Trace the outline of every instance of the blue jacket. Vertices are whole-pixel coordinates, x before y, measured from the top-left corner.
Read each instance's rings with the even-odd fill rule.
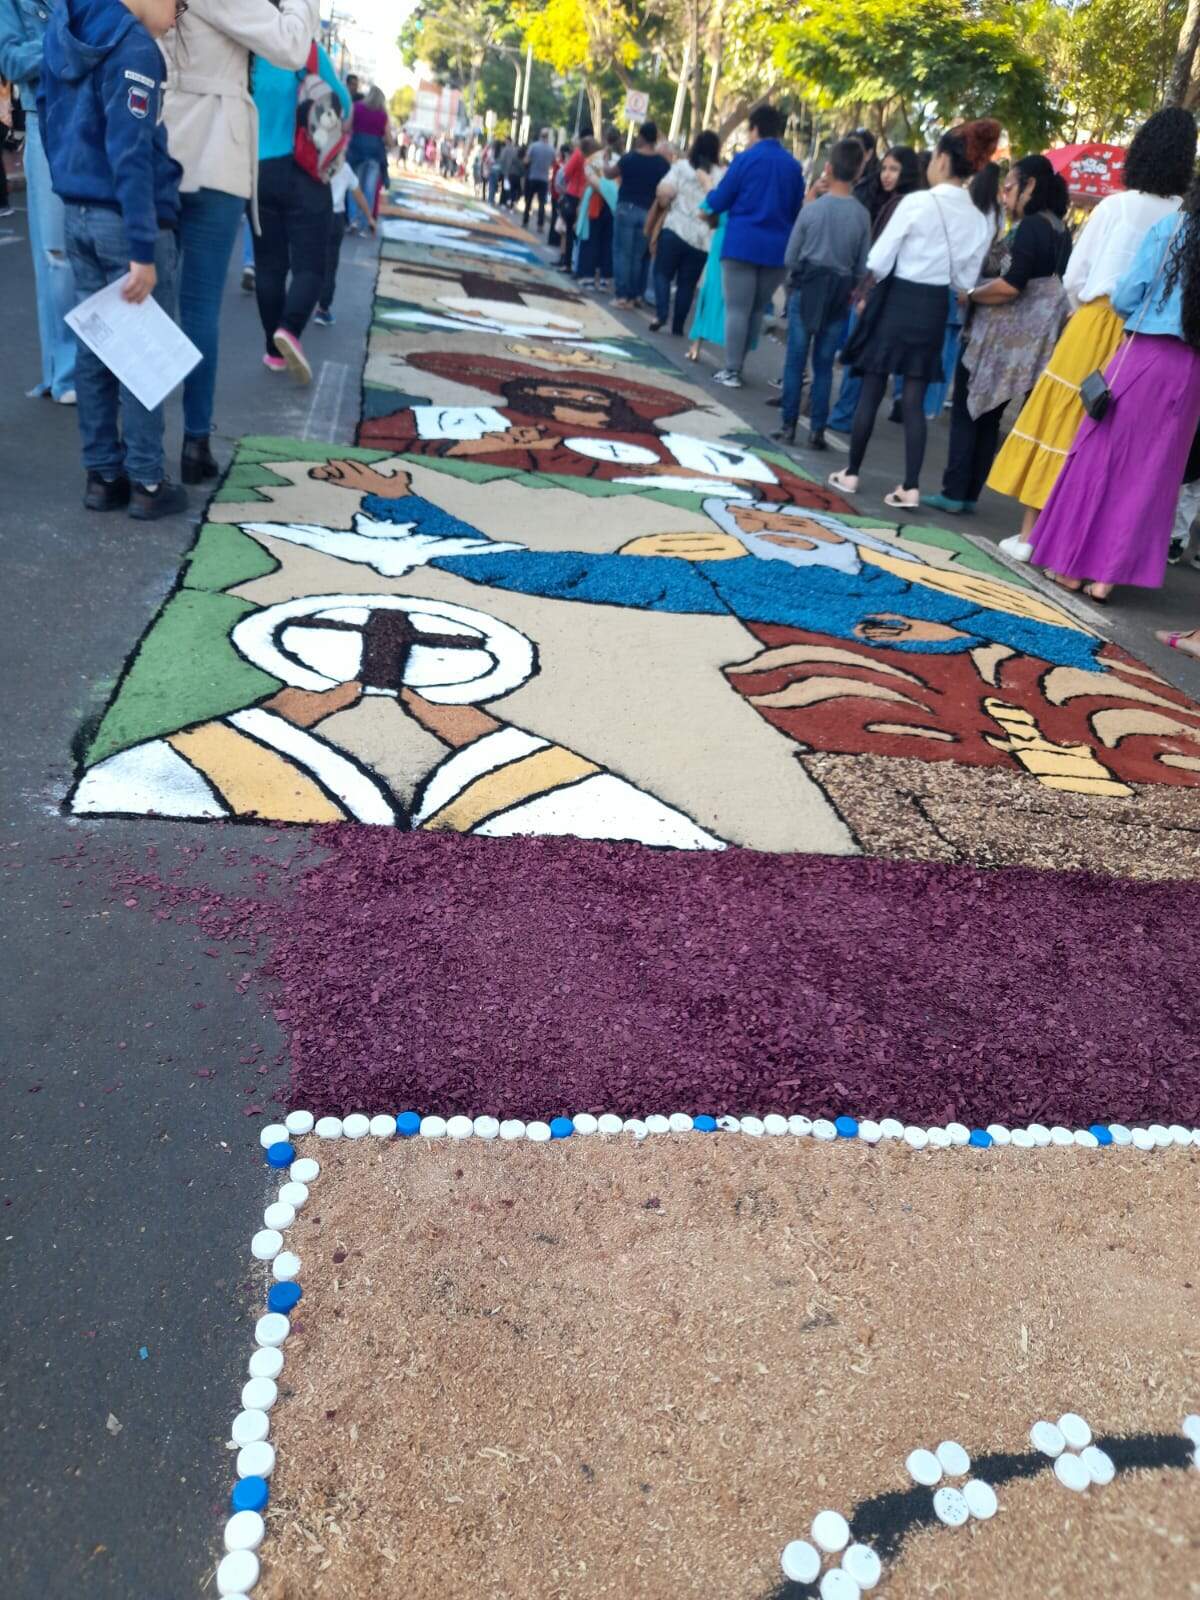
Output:
[[[18,86],[26,111],[33,111],[37,80],[42,69],[43,37],[50,14],[49,4],[39,0],[0,0],[0,74]]]
[[[260,56],[254,56],[252,73],[252,87],[259,120],[259,161],[293,155],[296,134],[298,89],[307,73],[306,67],[297,72],[277,67]],[[344,118],[349,119],[351,112],[351,100],[323,47],[318,45],[318,67],[320,76],[333,88],[341,104]]]
[[[1133,262],[1114,290],[1111,299],[1113,310],[1126,321],[1126,331],[1149,335],[1167,335],[1182,340],[1182,272],[1168,292],[1165,280],[1168,250],[1172,249],[1177,229],[1186,225],[1178,212],[1161,218],[1145,233]]]
[[[170,157],[161,112],[166,65],[156,42],[120,0],[57,0],[46,31],[44,65],[38,88],[38,113],[54,190],[65,201],[105,206],[122,212],[131,262],[152,263],[159,229],[178,227],[181,166]]]
[[[715,214],[729,213],[721,258],[770,267],[783,267],[790,232],[803,203],[805,183],[800,164],[774,139],[761,139],[735,157],[723,179],[708,195],[704,205]]]

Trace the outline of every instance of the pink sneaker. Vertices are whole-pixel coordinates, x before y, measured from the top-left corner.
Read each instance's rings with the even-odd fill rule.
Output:
[[[281,372],[286,370],[287,364],[285,360],[280,356],[268,354],[264,354],[262,359],[264,367],[273,372]]]
[[[312,369],[299,340],[286,329],[278,329],[273,337],[273,341],[289,372],[299,385],[308,385],[312,378]]]

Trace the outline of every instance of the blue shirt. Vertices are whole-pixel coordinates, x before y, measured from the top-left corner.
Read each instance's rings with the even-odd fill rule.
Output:
[[[1131,265],[1114,290],[1111,301],[1114,311],[1126,320],[1126,332],[1182,337],[1182,272],[1168,291],[1165,281],[1166,267],[1159,271],[1177,228],[1187,225],[1178,212],[1163,217],[1146,232]],[[1153,304],[1149,300],[1153,289]]]
[[[741,261],[767,267],[783,267],[791,229],[804,201],[805,183],[800,164],[774,139],[761,139],[736,156],[722,180],[708,195],[704,204],[714,214],[729,213],[721,259]]]
[[[277,67],[258,55],[253,60],[253,97],[258,110],[259,122],[258,159],[263,161],[293,154],[296,134],[298,91],[308,70],[292,71]],[[320,76],[334,89],[341,103],[344,119],[351,115],[351,102],[349,94],[340,81],[324,49],[318,45],[318,64]]]

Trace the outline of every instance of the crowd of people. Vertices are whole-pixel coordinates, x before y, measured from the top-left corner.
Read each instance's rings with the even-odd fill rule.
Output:
[[[187,508],[186,484],[210,482],[220,471],[211,443],[223,297],[238,230],[246,225],[250,244],[243,282],[256,293],[264,341],[263,366],[307,383],[313,372],[302,341],[311,319],[330,323],[340,248],[347,224],[372,229],[387,165],[388,114],[381,90],[340,79],[319,41],[319,0],[60,0],[52,8],[32,0],[0,0],[0,73],[14,85],[24,121],[24,164],[42,367],[33,395],[77,406],[89,511],[127,510],[137,520],[153,520]],[[166,472],[163,408],[147,409],[69,329],[64,316],[79,301],[117,283],[130,304],[153,297],[179,324],[201,356],[182,386],[183,440],[178,483]]]
[[[398,134],[398,158],[471,180],[486,199],[516,212],[560,250],[559,267],[624,310],[646,308],[652,329],[723,351],[712,382],[736,390],[781,288],[788,327],[776,440],[794,446],[807,390],[808,448],[848,452],[829,484],[855,498],[882,402],[904,429],[904,476],[882,499],[891,510],[971,515],[986,485],[1021,505],[1023,523],[1002,548],[1101,603],[1121,584],[1159,586],[1168,560],[1182,558],[1200,502],[1200,214],[1194,115],[1174,107],[1154,114],[1130,143],[1121,191],[1100,202],[1073,240],[1066,184],[1041,153],[998,166],[999,123],[983,118],[947,130],[931,152],[880,144],[868,129],[836,141],[813,182],[783,143],[784,116],[767,103],[753,110],[732,160],[709,130],[681,151],[646,120],[627,144],[615,127],[557,146],[548,127],[524,144]],[[303,340],[310,321],[329,325],[344,232],[373,229],[393,136],[382,90],[339,78],[319,41],[318,0],[22,0],[0,0],[0,73],[7,84],[4,127],[21,114],[43,371],[32,393],[78,407],[88,509],[150,519],[182,510],[188,485],[218,476],[211,440],[223,294],[238,229],[246,228],[243,284],[257,295],[267,369],[312,379]],[[166,472],[163,408],[147,411],[64,321],[73,304],[114,283],[133,304],[152,296],[177,320],[202,357],[184,382],[180,484]],[[950,399],[949,449],[939,491],[921,493],[928,422]]]
[[[622,309],[644,309],[652,330],[691,337],[691,360],[712,342],[724,355],[711,381],[735,389],[782,287],[788,327],[776,441],[794,446],[807,388],[810,449],[845,449],[849,460],[827,480],[849,498],[857,496],[880,405],[892,393],[891,419],[904,427],[904,476],[882,499],[892,510],[972,514],[986,484],[1022,506],[1022,529],[1001,544],[1009,556],[1042,565],[1056,582],[1103,604],[1118,584],[1159,587],[1169,561],[1182,560],[1200,502],[1200,195],[1196,187],[1196,123],[1192,113],[1171,107],[1150,117],[1129,145],[1122,190],[1100,202],[1073,239],[1067,185],[1044,154],[1030,153],[1002,168],[995,158],[1002,129],[986,117],[951,128],[928,153],[901,145],[884,150],[865,128],[835,143],[813,183],[782,143],[783,119],[769,104],[752,113],[742,149],[727,163],[716,134],[704,131],[683,155],[646,121],[628,151],[615,128],[552,153],[545,134],[540,142],[554,208],[550,241],[561,243],[560,268]],[[949,446],[940,491],[921,494],[928,421],[950,406]],[[529,152],[498,143],[491,167],[503,203],[516,207],[529,171]],[[1175,648],[1190,649],[1191,634],[1175,634]]]

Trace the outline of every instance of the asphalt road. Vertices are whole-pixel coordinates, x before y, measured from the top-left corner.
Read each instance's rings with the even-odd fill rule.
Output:
[[[0,223],[0,269],[5,287],[0,396],[0,527],[4,573],[0,657],[14,715],[0,754],[3,1016],[0,1029],[3,1316],[0,1325],[0,1540],[10,1600],[163,1600],[196,1592],[211,1567],[233,1470],[225,1450],[261,1293],[252,1288],[248,1244],[267,1187],[245,1089],[262,1105],[281,1078],[279,1031],[254,989],[238,995],[231,980],[247,964],[228,943],[215,950],[192,926],[154,920],[146,897],[133,909],[111,890],[116,860],[145,868],[151,844],[165,872],[199,846],[193,881],[236,891],[248,851],[286,856],[296,845],[294,832],[265,844],[263,829],[69,820],[58,811],[72,773],[71,743],[83,720],[99,711],[129,650],[173,581],[194,529],[190,517],[150,525],[84,513],[75,411],[24,397],[38,375],[32,270],[22,211]],[[349,241],[343,257],[335,328],[310,332],[310,352],[327,360],[311,390],[295,390],[260,367],[261,335],[252,298],[229,285],[218,401],[219,455],[239,435],[257,431],[350,441],[357,417],[364,336],[373,279],[373,246]],[[179,401],[168,402],[171,454],[178,451]]]

